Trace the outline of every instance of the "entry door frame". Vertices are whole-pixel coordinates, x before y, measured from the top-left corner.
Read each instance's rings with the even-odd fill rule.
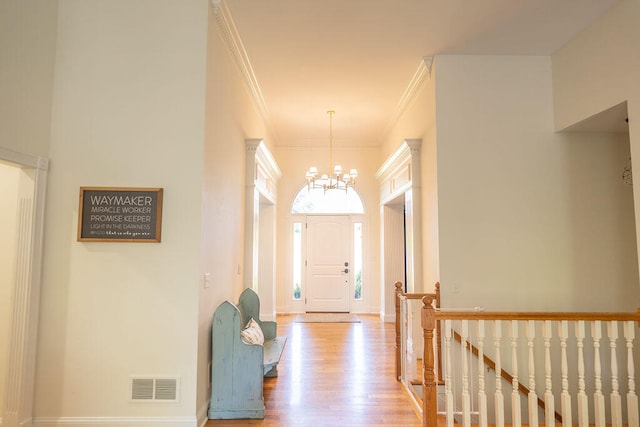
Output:
[[[371,313],[373,294],[372,287],[376,285],[371,282],[371,268],[377,268],[378,264],[370,261],[375,255],[370,252],[370,236],[369,219],[365,208],[365,213],[350,213],[312,214],[300,213],[289,215],[287,219],[287,242],[286,249],[288,254],[293,254],[293,224],[302,223],[302,266],[303,270],[306,257],[307,234],[304,226],[307,215],[344,215],[350,217],[350,226],[352,230],[355,223],[362,223],[362,243],[363,247],[362,258],[362,279],[363,285],[362,300],[353,299],[355,280],[351,279],[350,290],[351,297],[350,313]],[[280,286],[280,291],[284,301],[281,312],[290,313],[302,313],[306,311],[304,301],[307,286],[304,273],[302,274],[301,293],[301,298],[297,300],[293,299],[293,257],[290,255],[285,257],[285,277]]]
[[[305,311],[309,311],[309,303],[308,299],[310,296],[309,270],[310,265],[309,260],[309,246],[310,240],[308,232],[309,218],[320,218],[339,217],[345,219],[346,224],[347,246],[347,258],[348,266],[341,268],[348,268],[347,276],[349,284],[346,292],[347,304],[347,312],[351,312],[354,288],[354,279],[353,260],[354,256],[353,235],[353,222],[349,214],[329,214],[321,215],[307,214],[305,217],[305,224],[304,231],[306,235],[305,244],[305,270],[304,289]],[[313,310],[316,311],[330,311],[328,310]],[[339,312],[343,312],[343,310],[336,310]]]
[[[19,255],[16,260],[16,278],[14,282],[13,299],[10,316],[9,348],[6,379],[0,386],[4,388],[4,405],[0,409],[0,417],[3,425],[20,425],[32,419],[36,356],[42,268],[46,184],[48,168],[48,158],[38,157],[16,152],[0,147],[0,159],[20,167],[33,181],[33,190],[20,195],[17,240],[16,244]]]

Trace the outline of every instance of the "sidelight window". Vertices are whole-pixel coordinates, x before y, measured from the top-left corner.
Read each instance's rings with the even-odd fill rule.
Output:
[[[353,257],[354,293],[354,300],[363,300],[363,265],[362,261],[363,257],[362,255],[363,251],[363,224],[359,222],[355,222],[353,229],[353,246],[354,250]]]
[[[293,252],[292,256],[293,264],[293,293],[292,295],[294,300],[301,300],[302,278],[302,223],[296,221],[293,225]]]

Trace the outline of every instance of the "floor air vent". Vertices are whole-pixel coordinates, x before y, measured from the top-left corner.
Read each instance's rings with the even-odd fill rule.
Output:
[[[131,380],[131,400],[137,402],[145,401],[168,402],[173,402],[178,401],[179,378],[170,378],[164,377],[160,378],[144,377],[133,377]]]

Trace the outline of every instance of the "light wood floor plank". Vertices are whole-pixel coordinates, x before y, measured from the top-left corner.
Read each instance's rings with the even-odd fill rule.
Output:
[[[208,420],[206,427],[251,425],[272,426],[420,426],[421,422],[400,383],[395,380],[395,358],[394,353],[395,333],[393,324],[384,324],[376,315],[359,315],[362,323],[295,323],[295,315],[278,316],[278,335],[286,335],[288,339],[278,370],[279,378],[266,378],[264,389],[266,411],[265,420]]]

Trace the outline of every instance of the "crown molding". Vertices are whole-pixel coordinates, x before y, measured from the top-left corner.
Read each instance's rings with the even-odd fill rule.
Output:
[[[420,87],[426,78],[426,77],[431,75],[431,69],[433,58],[431,57],[424,57],[420,62],[406,89],[397,105],[392,121],[395,123],[405,110],[408,105],[415,97]]]
[[[431,76],[431,72],[433,61],[433,56],[429,57],[423,57],[403,94],[400,99],[392,116],[387,125],[384,135],[388,135],[391,130],[395,126],[407,107],[415,97],[418,91],[426,78]]]
[[[273,130],[269,122],[266,105],[261,89],[248,56],[228,7],[224,0],[211,0],[212,8],[212,12],[216,19],[217,26],[226,44],[242,74],[243,79],[249,90],[254,102],[266,125],[274,136]]]
[[[212,13],[215,15],[216,15],[221,2],[221,0],[211,0],[212,9]]]

